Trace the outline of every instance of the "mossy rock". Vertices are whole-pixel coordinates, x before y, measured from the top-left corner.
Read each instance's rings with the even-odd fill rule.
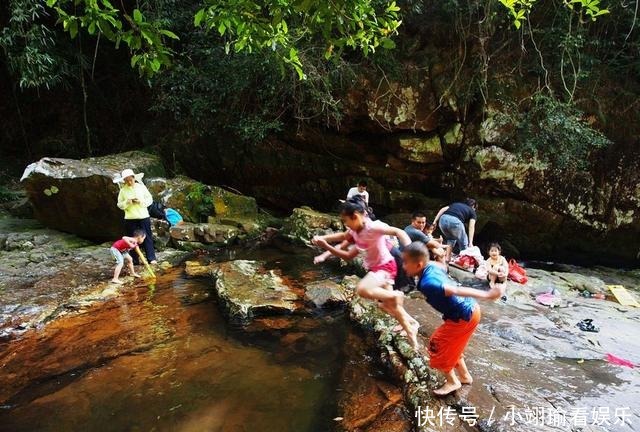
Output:
[[[334,232],[341,231],[343,228],[341,220],[337,215],[318,212],[308,207],[301,207],[293,210],[292,215],[284,222],[282,232],[283,236],[293,241],[307,244],[315,235],[323,235]]]
[[[257,203],[254,198],[236,194],[215,186],[210,186],[184,176],[178,176],[170,179],[160,178],[149,179],[146,183],[155,200],[159,201],[167,206],[175,209],[182,214],[183,218],[187,221],[196,223],[205,221],[212,216],[216,218],[216,223],[220,222],[222,218],[230,219],[239,218],[246,220],[257,220],[259,215]]]

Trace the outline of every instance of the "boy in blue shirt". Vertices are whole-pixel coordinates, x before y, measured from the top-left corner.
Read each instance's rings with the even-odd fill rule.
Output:
[[[425,296],[427,302],[435,309],[443,314],[444,323],[436,329],[429,341],[428,350],[430,361],[430,366],[443,372],[446,380],[443,386],[433,391],[435,395],[444,396],[457,390],[464,384],[471,384],[473,380],[465,363],[463,353],[481,318],[480,306],[476,303],[475,299],[492,300],[500,297],[500,290],[495,287],[488,291],[456,286],[443,268],[429,261],[429,252],[422,242],[413,242],[403,250],[403,265],[406,272],[409,276],[419,276],[418,288]]]

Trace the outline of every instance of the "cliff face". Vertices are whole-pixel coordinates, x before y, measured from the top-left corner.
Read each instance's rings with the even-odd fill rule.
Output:
[[[433,79],[419,79],[421,72],[417,71],[405,82],[362,80],[344,97],[345,115],[340,127],[300,126],[256,144],[243,143],[228,137],[191,135],[185,131],[165,136],[162,146],[167,160],[175,160],[189,175],[207,182],[231,186],[255,197],[267,206],[284,210],[298,205],[309,205],[324,210],[335,209],[340,198],[360,179],[368,180],[372,204],[377,213],[384,214],[422,210],[432,215],[450,200],[472,195],[480,201],[478,238],[481,242],[502,241],[511,255],[526,257],[636,266],[640,235],[640,170],[637,146],[618,143],[589,152],[580,166],[560,167],[531,153],[513,152],[513,134],[509,126],[497,121],[496,109],[484,106],[458,105],[453,95],[449,99],[433,96],[440,93]]]
[[[536,47],[526,34],[517,34],[478,3],[468,12],[446,2],[437,2],[404,23],[393,54],[386,58],[344,60],[352,69],[340,86],[332,87],[330,97],[338,102],[339,117],[321,124],[318,120],[324,113],[299,122],[292,101],[253,99],[215,87],[239,70],[211,69],[196,54],[180,67],[199,77],[206,73],[207,85],[189,93],[188,85],[148,88],[136,81],[126,62],[108,50],[95,70],[109,78],[90,82],[89,122],[92,126],[93,154],[114,153],[135,148],[159,148],[168,169],[213,185],[229,186],[257,198],[262,205],[288,213],[292,208],[307,204],[321,210],[336,209],[339,200],[360,178],[368,180],[372,204],[378,215],[424,210],[431,215],[452,200],[474,195],[480,202],[479,241],[501,241],[512,256],[637,266],[640,235],[640,113],[637,109],[640,81],[635,73],[620,73],[621,65],[607,64],[607,44],[590,44],[589,63],[569,99],[565,80],[573,76],[559,74],[558,33],[544,32],[553,20],[554,8],[539,7],[532,20],[540,36]],[[51,92],[20,92],[0,103],[0,111],[9,126],[0,132],[0,153],[25,162],[47,156],[80,158],[85,150],[79,89],[57,89]],[[253,108],[262,115],[266,106],[282,108],[274,115],[283,125],[280,131],[256,142],[241,141],[225,123],[242,114],[237,106]],[[571,120],[544,107],[536,112],[533,99],[542,93],[555,101],[571,99],[583,113]],[[604,17],[593,31],[603,30],[597,35],[580,34],[591,42],[607,41],[623,44],[619,55],[634,48],[619,41]],[[204,129],[197,119],[176,115],[179,100],[197,108],[196,112],[214,119]],[[248,87],[258,93],[261,87],[305,88],[278,75],[270,82],[257,80]],[[584,133],[585,129],[602,131],[611,142],[605,147],[594,146],[597,136]],[[11,95],[11,79],[0,80],[0,89]],[[555,163],[567,154],[575,156],[572,165]],[[630,18],[617,8],[611,15],[620,20]],[[160,111],[153,98],[169,100]],[[309,111],[314,105],[302,97],[300,103]],[[208,38],[200,43],[216,45]],[[188,33],[194,37],[189,19]]]

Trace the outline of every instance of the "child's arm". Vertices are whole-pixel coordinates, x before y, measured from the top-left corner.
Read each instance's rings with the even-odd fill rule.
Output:
[[[407,246],[411,243],[411,239],[405,231],[398,228],[393,227],[389,227],[384,230],[383,232],[385,235],[389,235],[397,237],[402,247],[403,246]]]
[[[314,237],[312,241],[313,244],[322,248],[326,250],[332,254],[338,257],[343,259],[348,260],[355,258],[358,254],[357,248],[350,248],[346,251],[335,247],[329,244],[325,238],[326,237],[332,237],[330,236],[324,236],[322,237]]]
[[[437,228],[437,223],[440,218],[449,208],[449,206],[444,206],[446,207],[441,208],[434,219],[433,225],[434,224]]]
[[[498,270],[500,270],[498,272],[500,276],[507,276],[509,272],[509,265],[506,259],[507,258],[502,257],[502,261],[501,265]]]
[[[126,236],[123,236],[122,239],[127,243],[129,247],[134,248],[137,246],[138,246],[138,244],[135,238]]]
[[[483,300],[494,300],[500,298],[502,294],[499,288],[495,286],[488,291],[479,290],[471,288],[463,287],[459,287],[451,285],[444,285],[445,296],[452,296],[454,295],[464,297],[470,297]]]
[[[318,264],[323,262],[332,255],[330,251],[326,251],[321,254],[315,257],[314,258],[314,264]],[[348,240],[345,240],[337,246],[337,248],[345,250],[350,243]]]
[[[347,239],[347,233],[345,232],[340,232],[338,233],[330,234],[322,236],[314,236],[312,240],[312,243],[318,239],[321,239],[329,243],[334,243],[341,242]]]

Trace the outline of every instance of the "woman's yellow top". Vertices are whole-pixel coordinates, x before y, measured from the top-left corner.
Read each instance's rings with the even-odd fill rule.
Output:
[[[147,207],[151,205],[154,200],[145,185],[135,182],[133,186],[129,186],[126,184],[120,189],[117,206],[125,212],[125,220],[138,219],[144,219],[150,217]],[[136,198],[140,201],[135,204],[129,200]]]

